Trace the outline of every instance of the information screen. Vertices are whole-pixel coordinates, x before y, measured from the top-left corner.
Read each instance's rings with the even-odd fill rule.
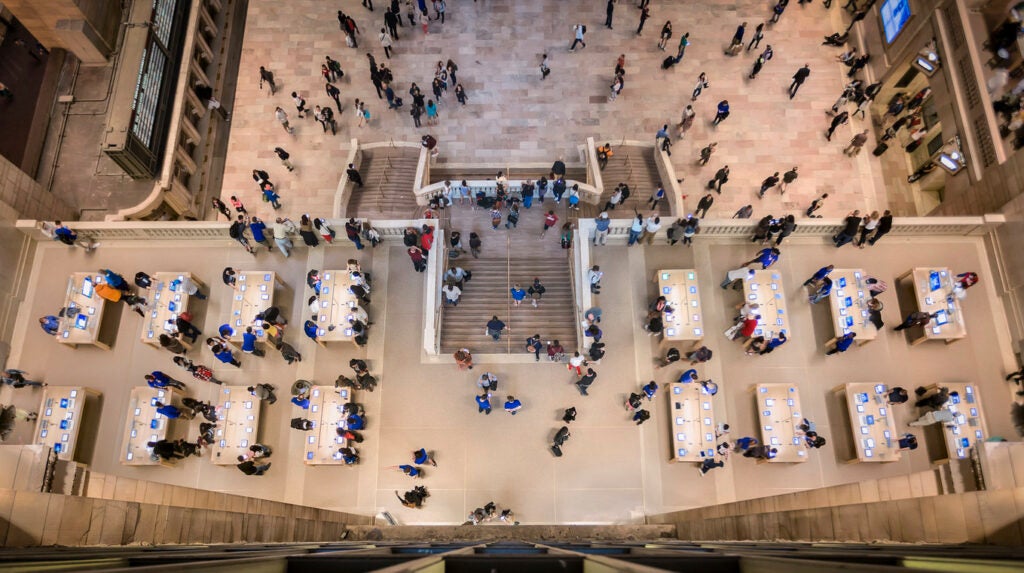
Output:
[[[880,8],[886,42],[891,44],[905,26],[911,15],[909,0],[885,0]]]

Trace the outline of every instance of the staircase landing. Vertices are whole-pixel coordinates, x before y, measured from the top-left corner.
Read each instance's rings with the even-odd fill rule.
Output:
[[[396,219],[415,218],[419,211],[413,192],[418,161],[420,152],[419,148],[403,147],[384,147],[363,150],[362,160],[358,169],[364,183],[363,187],[354,187],[346,212],[349,217],[385,219]]]

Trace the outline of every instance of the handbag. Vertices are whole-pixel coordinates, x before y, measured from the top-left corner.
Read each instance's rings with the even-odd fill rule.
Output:
[[[728,340],[734,340],[740,331],[742,327],[742,322],[734,325],[727,329],[724,334]]]

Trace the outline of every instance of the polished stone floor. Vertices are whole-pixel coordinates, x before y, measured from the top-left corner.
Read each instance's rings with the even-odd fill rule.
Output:
[[[738,23],[748,21],[747,39],[756,25],[770,16],[770,5],[757,2],[654,2],[642,36],[635,35],[640,13],[633,1],[617,2],[613,31],[603,27],[605,2],[597,0],[494,0],[450,2],[445,23],[431,21],[428,34],[405,23],[389,60],[376,37],[383,20],[380,6],[372,13],[355,0],[342,1],[341,8],[354,17],[361,31],[358,49],[346,47],[333,10],[314,0],[283,2],[251,0],[221,196],[238,195],[253,211],[270,214],[250,176],[253,168],[265,169],[278,187],[287,213],[328,214],[351,142],[418,141],[423,133],[434,133],[441,145],[440,163],[502,165],[528,162],[547,164],[559,156],[578,161],[576,150],[589,136],[598,141],[649,140],[663,124],[678,122],[700,72],[706,72],[710,86],[693,105],[698,117],[686,139],[675,144],[672,159],[692,210],[707,180],[724,164],[731,168],[730,180],[711,211],[728,217],[744,204],[755,203],[755,215],[801,213],[818,194],[831,194],[820,214],[837,217],[851,210],[892,208],[898,213],[911,213],[914,203],[906,196],[886,196],[877,160],[867,153],[851,159],[841,153],[851,136],[869,125],[858,118],[837,130],[832,142],[825,141],[826,114],[847,80],[844,67],[834,60],[838,49],[821,47],[821,37],[844,27],[847,14],[836,5],[826,11],[819,2],[790,6],[778,24],[767,26],[761,49],[771,43],[775,54],[755,80],[747,78],[756,50],[732,57],[723,52]],[[415,81],[427,95],[437,61],[451,59],[459,65],[457,77],[469,96],[468,105],[459,105],[451,89],[441,102],[439,125],[416,129],[409,114],[409,86]],[[337,136],[327,135],[313,118],[298,119],[289,93],[297,91],[309,106],[335,104],[326,96],[319,68],[326,54],[340,61],[346,75],[336,83],[342,92]],[[389,111],[369,80],[368,52],[393,69],[395,92],[407,102],[399,111]],[[657,49],[658,34],[667,19],[675,26],[668,50],[673,52],[682,34],[689,32],[690,45],[682,62],[666,72],[659,67],[667,53]],[[760,201],[755,195],[763,178],[798,165],[800,177],[783,196],[774,191]],[[625,89],[615,102],[606,101],[617,55],[626,55]],[[806,63],[813,72],[794,100],[786,97],[791,76]],[[260,65],[274,72],[278,89],[274,97],[257,85]],[[576,22],[587,24],[587,47],[568,52]],[[699,149],[715,140],[719,149],[706,168],[696,166]],[[371,120],[361,128],[352,110],[355,98],[367,102]],[[276,105],[287,111],[296,134],[288,136],[273,117]],[[727,98],[732,115],[717,127],[712,124],[716,103]],[[272,151],[278,145],[290,152],[297,171],[287,173]],[[541,82],[538,66],[543,52],[549,55],[552,74]]]
[[[791,240],[777,266],[784,280],[793,333],[791,342],[768,357],[750,358],[719,334],[729,325],[735,294],[716,288],[724,271],[751,257],[750,243],[698,238],[692,249],[660,244],[645,248],[600,247],[593,256],[607,273],[598,303],[604,308],[603,328],[609,349],[587,398],[579,396],[563,366],[544,363],[480,364],[471,372],[459,372],[451,362],[426,360],[421,354],[422,284],[402,249],[385,247],[357,252],[344,243],[327,249],[298,248],[289,260],[262,250],[255,260],[235,246],[204,246],[195,244],[111,242],[92,255],[55,244],[43,244],[35,258],[30,292],[19,316],[10,363],[51,384],[84,384],[103,392],[102,418],[84,434],[95,443],[88,463],[98,472],[369,514],[387,510],[404,523],[454,523],[489,500],[515,509],[524,523],[581,523],[638,522],[647,514],[881,477],[908,475],[931,467],[925,446],[889,464],[846,464],[838,448],[848,431],[829,389],[847,381],[881,381],[911,388],[935,382],[971,381],[979,384],[990,435],[1012,436],[1004,372],[1014,365],[1001,305],[995,294],[982,240],[974,238],[887,238],[871,250],[835,249],[814,238]],[[381,383],[376,392],[356,394],[369,413],[361,465],[353,468],[305,466],[301,458],[303,433],[288,428],[288,420],[302,413],[285,399],[264,408],[259,440],[274,447],[273,467],[264,477],[244,477],[231,466],[213,466],[208,459],[187,459],[170,468],[120,466],[118,458],[129,387],[144,384],[143,375],[155,369],[178,373],[167,354],[139,342],[140,318],[122,310],[112,350],[58,345],[38,328],[36,318],[60,307],[69,272],[110,267],[130,277],[138,270],[190,270],[210,285],[210,301],[195,307],[196,323],[207,332],[224,322],[231,294],[217,276],[226,267],[276,270],[285,282],[276,299],[293,325],[285,337],[303,353],[303,362],[289,367],[274,353],[264,359],[242,356],[242,368],[221,367],[205,349],[195,348],[189,357],[214,368],[216,376],[231,384],[271,382],[283,393],[297,377],[329,384],[354,356],[365,356]],[[793,382],[799,386],[805,412],[830,443],[803,464],[759,464],[735,456],[703,479],[691,463],[669,463],[669,407],[664,392],[650,404],[653,418],[638,429],[621,406],[626,394],[652,378],[662,384],[679,375],[681,367],[653,371],[654,358],[665,350],[642,331],[639,318],[655,289],[649,277],[659,268],[693,266],[699,273],[708,339],[716,357],[700,372],[721,384],[715,400],[716,420],[732,424],[732,437],[758,434],[749,387],[757,382]],[[799,283],[824,263],[860,267],[889,281],[914,265],[942,264],[959,271],[976,270],[984,277],[964,301],[968,338],[949,346],[936,342],[910,347],[899,333],[886,330],[874,343],[826,359],[821,347],[830,336],[827,308],[808,305]],[[339,343],[318,347],[298,332],[307,291],[303,283],[306,269],[337,267],[352,256],[373,272],[372,334],[366,350]],[[422,482],[433,494],[422,511],[400,508],[392,492],[413,486],[413,481],[389,467],[410,461],[409,452],[422,446],[435,451],[438,464]],[[515,418],[498,408],[489,416],[478,414],[473,400],[476,376],[489,369],[501,378],[497,399],[513,393],[526,404]],[[547,449],[564,407],[572,405],[580,411],[563,458],[555,459]],[[32,407],[39,390],[2,388],[0,402]],[[885,323],[896,325],[901,312],[891,291],[883,295]],[[217,387],[181,376],[195,397],[211,398]],[[174,436],[194,438],[198,423],[175,423]],[[897,407],[898,430],[914,417],[909,407]],[[32,429],[23,423],[12,441],[27,440]]]

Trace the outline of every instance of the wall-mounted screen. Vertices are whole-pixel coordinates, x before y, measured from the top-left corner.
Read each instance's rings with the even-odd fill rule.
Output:
[[[885,0],[880,8],[885,37],[887,43],[891,44],[905,26],[911,15],[909,0]]]

